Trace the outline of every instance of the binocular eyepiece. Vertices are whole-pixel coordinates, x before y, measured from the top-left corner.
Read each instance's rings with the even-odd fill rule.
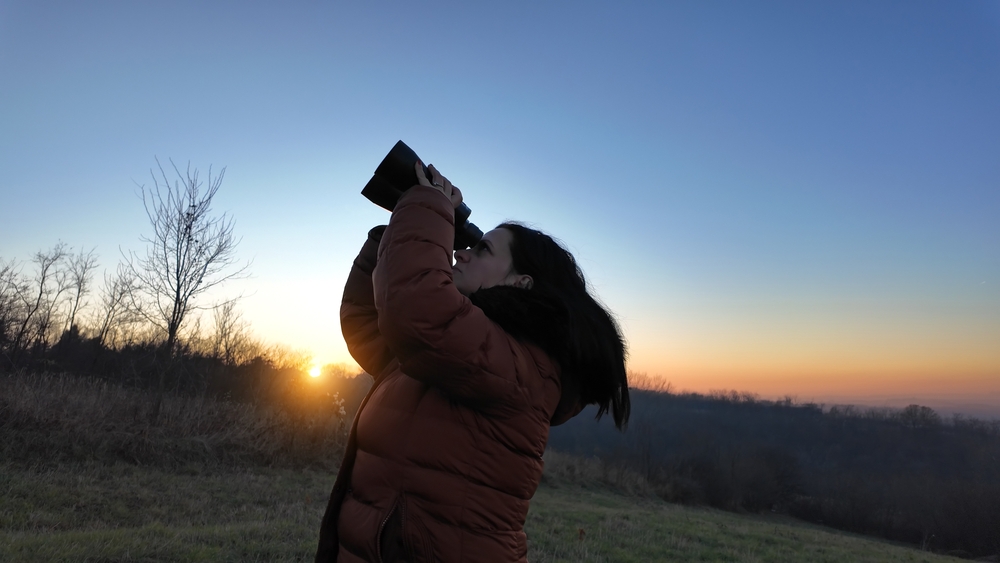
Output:
[[[413,150],[400,140],[395,145],[378,166],[372,178],[361,192],[370,201],[391,212],[404,192],[418,183],[415,166],[419,158]],[[468,220],[472,210],[463,202],[455,211],[455,229],[454,250],[461,250],[476,245],[483,238],[483,232],[475,225]],[[424,167],[425,176],[430,179],[432,174]]]

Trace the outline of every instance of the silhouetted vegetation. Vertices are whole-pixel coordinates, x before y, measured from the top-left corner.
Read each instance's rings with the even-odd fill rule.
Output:
[[[666,500],[750,512],[776,511],[842,529],[912,543],[931,550],[967,556],[987,556],[1000,553],[1000,421],[987,422],[958,416],[946,421],[928,407],[912,405],[904,409],[832,407],[783,401],[764,401],[748,393],[676,394],[664,389],[657,391],[636,390],[633,395],[633,416],[629,432],[622,435],[606,424],[595,423],[592,408],[551,432],[550,447],[573,454],[599,456],[607,462],[628,465],[645,476],[657,494]]]

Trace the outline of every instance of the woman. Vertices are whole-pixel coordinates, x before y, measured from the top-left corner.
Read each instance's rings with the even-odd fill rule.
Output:
[[[374,228],[356,260],[346,284],[341,311],[342,328],[349,350],[362,368],[376,379],[359,411],[321,529],[317,561],[346,563],[381,561],[526,561],[527,544],[523,528],[529,504],[541,478],[549,427],[574,417],[587,404],[598,404],[598,417],[610,411],[619,429],[627,423],[629,404],[622,337],[614,320],[587,292],[585,280],[572,256],[548,236],[518,224],[506,223],[487,233],[474,249],[455,251],[453,265],[454,209],[462,202],[462,193],[432,167],[429,181],[417,163],[418,185],[402,194],[387,226]]]

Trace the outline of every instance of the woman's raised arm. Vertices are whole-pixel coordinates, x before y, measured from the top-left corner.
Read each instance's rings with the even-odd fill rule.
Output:
[[[454,232],[454,209],[449,198],[433,187],[413,186],[399,199],[380,247],[378,262],[374,275],[375,301],[378,308],[379,328],[392,352],[399,359],[403,373],[437,388],[452,397],[485,408],[505,409],[523,402],[524,382],[519,379],[528,373],[533,362],[526,349],[489,318],[455,287],[451,261]]]
[[[377,310],[375,304],[372,276],[377,260],[378,247],[386,227],[382,225],[371,229],[368,234],[368,238],[354,261],[345,286],[340,312],[342,332],[351,355],[366,372],[377,378],[394,357],[379,330]]]

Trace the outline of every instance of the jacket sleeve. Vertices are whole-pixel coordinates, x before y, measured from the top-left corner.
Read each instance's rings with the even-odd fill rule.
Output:
[[[451,397],[484,407],[488,404],[509,404],[524,392],[517,376],[525,374],[526,355],[511,337],[459,292],[454,284],[451,263],[454,234],[454,210],[449,200],[440,192],[429,187],[415,186],[405,192],[397,203],[379,249],[378,263],[374,273],[375,300],[380,331],[393,355],[398,358],[404,373],[437,388]]]
[[[392,354],[379,330],[372,280],[372,273],[376,265],[378,246],[386,227],[378,226],[369,231],[368,238],[354,261],[345,286],[340,311],[341,328],[349,351],[361,367],[368,373],[377,378],[393,358]]]

